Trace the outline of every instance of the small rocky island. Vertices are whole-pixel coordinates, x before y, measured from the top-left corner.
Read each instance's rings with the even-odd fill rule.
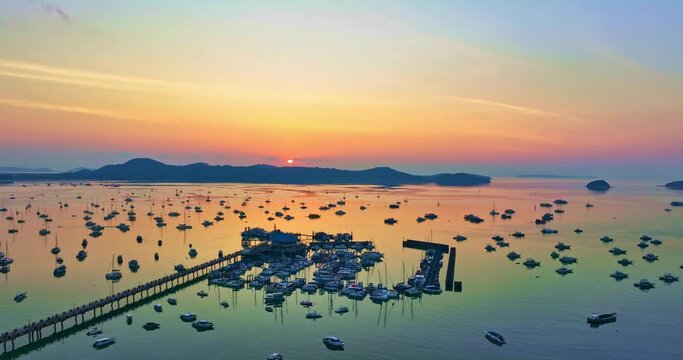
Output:
[[[665,185],[666,188],[670,189],[679,190],[683,190],[683,180],[679,181],[676,181],[670,182]]]
[[[604,180],[596,180],[589,182],[586,186],[589,190],[594,191],[607,191],[611,189],[611,185],[607,182]]]

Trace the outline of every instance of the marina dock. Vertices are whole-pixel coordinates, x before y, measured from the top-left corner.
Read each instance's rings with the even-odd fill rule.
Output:
[[[0,334],[0,341],[3,345],[3,351],[8,352],[8,342],[11,346],[10,350],[15,350],[15,341],[27,335],[29,344],[33,343],[43,338],[43,331],[48,330],[47,336],[52,335],[65,331],[65,322],[67,322],[67,331],[69,327],[68,323],[72,320],[74,326],[106,315],[111,312],[117,311],[126,306],[149,298],[205,276],[211,271],[238,260],[242,254],[242,250],[214,259],[192,267],[180,272],[166,276],[108,296],[48,317],[26,325],[24,327]]]

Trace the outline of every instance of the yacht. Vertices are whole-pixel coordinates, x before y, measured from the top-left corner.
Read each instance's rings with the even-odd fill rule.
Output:
[[[511,252],[507,254],[508,259],[512,260],[513,261],[518,259],[522,256],[520,254],[514,251]]]
[[[609,276],[617,280],[622,280],[628,278],[629,275],[626,273],[617,270]]]
[[[103,331],[98,327],[92,327],[86,334],[89,336],[93,336],[98,335],[103,333]]]
[[[115,343],[117,339],[113,338],[103,338],[95,341],[96,342],[92,345],[97,349],[101,349],[109,346]]]
[[[658,256],[652,253],[648,253],[642,257],[643,259],[649,262],[652,262],[658,260]]]
[[[27,298],[27,292],[23,292],[16,294],[14,298],[14,301],[18,303],[21,302]]]
[[[561,268],[556,269],[556,273],[557,273],[564,276],[565,275],[572,273],[573,273],[573,270],[569,268],[563,267],[559,267]]]
[[[622,255],[627,253],[627,251],[622,249],[618,247],[615,247],[611,249],[608,251],[614,255]]]
[[[317,311],[311,311],[313,312],[308,312],[305,317],[308,319],[317,319],[322,317],[322,315]]]
[[[675,276],[669,273],[666,273],[658,278],[665,283],[671,283],[679,280],[679,276]]]
[[[53,276],[57,277],[61,277],[65,275],[66,273],[66,265],[62,265],[64,264],[60,265],[53,270]]]
[[[497,345],[501,346],[506,343],[506,341],[502,335],[494,331],[488,330],[486,331],[485,332],[485,337],[491,342]]]
[[[137,260],[133,259],[128,262],[129,269],[133,272],[136,272],[140,267],[140,266]]]
[[[633,261],[626,258],[623,258],[619,260],[618,259],[617,263],[623,266],[633,265]]]
[[[634,287],[636,287],[642,290],[646,290],[651,289],[655,287],[654,283],[646,279],[643,279],[636,283],[634,283]]]
[[[160,324],[159,323],[151,322],[147,322],[142,326],[144,330],[151,331],[156,330],[160,328]]]
[[[388,218],[384,220],[384,223],[389,225],[393,225],[399,221],[394,218]]]
[[[336,337],[330,336],[329,337],[325,337],[322,341],[327,347],[334,348],[343,348],[344,346],[344,342],[340,339]]]
[[[572,264],[577,262],[577,258],[569,256],[564,256],[559,259],[559,261],[563,264]]]
[[[214,324],[212,322],[205,320],[198,320],[192,323],[192,327],[199,331],[211,330],[214,328]]]
[[[561,242],[559,242],[555,247],[557,250],[562,251],[571,249],[571,245],[566,245],[565,243]]]
[[[180,315],[180,319],[185,322],[191,322],[196,321],[196,314],[192,313],[184,313]]]
[[[524,265],[529,268],[534,268],[538,266],[540,266],[540,262],[537,261],[531,258],[526,259],[523,264]]]
[[[587,317],[587,322],[592,325],[599,325],[614,322],[616,321],[616,313],[608,313],[606,314],[593,314]]]

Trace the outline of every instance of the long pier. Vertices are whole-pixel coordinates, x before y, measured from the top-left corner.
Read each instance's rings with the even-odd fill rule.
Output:
[[[29,344],[41,340],[43,336],[43,331],[52,329],[52,335],[65,331],[64,323],[73,319],[74,325],[88,321],[103,316],[108,313],[116,311],[128,305],[148,298],[206,275],[211,271],[222,267],[228,263],[233,262],[242,255],[242,250],[232,253],[189,268],[184,271],[169,275],[108,296],[68,310],[26,325],[24,327],[0,334],[0,341],[3,345],[3,350],[7,353],[7,344],[11,343],[11,350],[15,350],[15,340],[24,336],[28,336]],[[85,319],[88,314],[88,320]]]

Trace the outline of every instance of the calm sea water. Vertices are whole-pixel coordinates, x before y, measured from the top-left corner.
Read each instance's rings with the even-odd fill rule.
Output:
[[[683,359],[683,283],[665,284],[657,279],[666,271],[683,276],[683,209],[664,212],[672,200],[683,200],[683,193],[657,187],[655,183],[617,182],[608,194],[588,193],[582,180],[497,179],[491,186],[471,188],[420,186],[385,188],[362,186],[294,186],[234,184],[123,184],[119,187],[33,184],[0,186],[0,198],[8,211],[0,222],[0,245],[15,261],[8,274],[0,274],[0,331],[5,331],[169,273],[177,263],[196,264],[215,257],[220,249],[227,253],[241,248],[239,234],[245,226],[276,227],[290,232],[352,232],[356,240],[372,239],[386,260],[368,272],[360,272],[358,281],[397,283],[418,266],[422,251],[402,248],[402,239],[428,240],[457,247],[456,280],[462,281],[462,292],[393,301],[379,306],[368,300],[357,302],[331,294],[314,295],[292,294],[282,309],[272,313],[264,311],[263,292],[246,288],[239,291],[210,287],[205,280],[175,292],[179,304],[173,308],[160,298],[165,310],[157,314],[149,303],[133,309],[134,325],[127,325],[123,314],[99,323],[106,336],[117,337],[117,343],[103,350],[95,350],[85,328],[36,347],[25,348],[2,358],[51,359],[92,358],[104,359],[193,358],[265,359],[270,352],[279,352],[287,359],[456,359],[574,359],[582,357],[612,359]],[[546,226],[560,230],[557,235],[542,235],[533,221],[547,211],[537,205],[560,198],[567,200],[563,213]],[[188,212],[187,222],[195,228],[185,233],[174,228],[184,219],[164,216],[169,226],[160,230],[146,213],[182,212],[185,200],[190,206],[201,205],[204,213]],[[561,264],[549,256],[559,240],[573,246],[566,254],[579,258],[572,274],[563,277],[554,272]],[[215,323],[215,330],[199,333],[177,318],[181,312],[193,312]],[[92,220],[108,227],[100,238],[90,238],[82,217],[94,202],[100,205]],[[593,312],[618,312],[618,322],[595,328],[586,325],[586,316]],[[114,254],[124,256],[123,279],[114,284],[104,279]],[[124,198],[131,197],[138,217],[126,234],[112,227],[126,220]],[[65,277],[52,277],[56,257],[49,252],[57,240],[68,269]],[[615,245],[625,249],[635,264],[624,269],[607,250]],[[295,219],[268,221],[259,204],[274,212],[287,205]],[[298,304],[303,299],[311,299],[324,318],[314,321],[303,318],[307,310]],[[346,341],[345,351],[329,351],[320,340],[330,334]],[[509,342],[501,348],[490,343],[482,335],[488,328],[502,333]],[[488,254],[483,248],[499,233],[512,245]],[[345,216],[316,208],[346,197]],[[644,233],[664,241],[662,245],[642,250],[635,245]],[[494,203],[499,211],[509,208],[517,210],[512,220],[503,220],[487,215]],[[49,237],[38,236],[44,222],[35,214],[39,211],[52,217]],[[632,285],[642,277],[656,282],[656,288],[643,293]],[[84,237],[89,240],[87,260],[78,263],[75,258]],[[224,210],[225,220],[205,229],[200,223]],[[541,261],[541,266],[531,271],[519,263],[529,256]],[[484,224],[465,223],[462,216],[470,212],[485,218]],[[629,279],[618,282],[608,276],[617,268],[631,274]],[[148,333],[140,327],[146,320],[160,323],[162,329]],[[15,224],[18,234],[7,234],[13,223],[3,219],[10,214],[26,223]],[[415,219],[429,211],[440,215],[437,220],[418,223]],[[125,265],[133,257],[142,265],[138,273],[131,273]],[[101,218],[112,208],[123,214],[108,223]],[[659,255],[660,260],[649,264],[640,257],[649,251]],[[512,249],[522,254],[520,261],[512,262],[504,256]],[[20,291],[28,291],[28,299],[16,304],[12,297]],[[352,311],[341,316],[332,311],[337,306],[348,306]],[[195,259],[187,258],[190,243],[200,252]],[[244,210],[248,218],[240,220],[231,211],[236,208]],[[615,243],[606,245],[598,240],[604,235],[615,237]],[[456,243],[452,238],[457,234],[469,236],[467,241]],[[400,221],[391,227],[382,221],[389,216]],[[508,235],[518,230],[527,234],[518,240]],[[306,217],[311,212],[323,214],[321,219],[311,220]],[[205,289],[210,295],[202,300],[195,293]],[[225,210],[218,203],[222,198],[233,208]],[[388,205],[401,200],[401,209],[390,209]],[[226,299],[232,305],[224,310],[219,304]],[[299,202],[305,202],[310,209],[299,210]],[[249,195],[252,199],[245,207],[240,204]],[[573,232],[577,226],[585,230],[581,235]],[[143,236],[143,244],[136,243],[136,235]],[[311,275],[312,268],[299,275]],[[587,201],[596,207],[585,208]]]

